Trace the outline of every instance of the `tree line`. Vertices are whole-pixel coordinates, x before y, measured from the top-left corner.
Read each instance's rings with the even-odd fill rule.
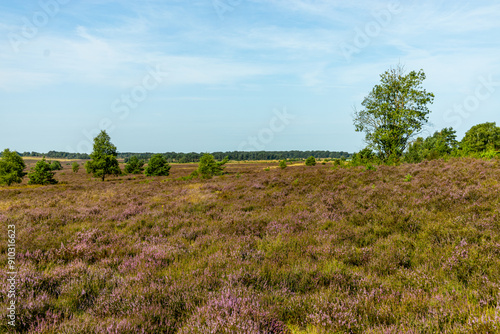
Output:
[[[350,158],[352,154],[342,151],[334,151],[322,150],[306,151],[292,150],[290,151],[248,151],[216,152],[210,153],[216,160],[222,160],[226,157],[232,161],[265,160],[280,160],[284,159],[291,160],[297,160],[306,159],[311,156],[322,159],[333,159]],[[49,158],[90,160],[91,158],[89,154],[61,152],[55,151],[49,151],[48,153],[28,152],[22,153],[18,152],[19,155],[25,157],[44,157]],[[160,153],[168,162],[185,163],[199,162],[201,158],[205,153],[197,153],[193,152],[189,153],[170,152]],[[137,153],[125,152],[121,153],[117,152],[117,159],[125,159],[125,163],[133,156],[143,160],[149,160],[156,153]]]

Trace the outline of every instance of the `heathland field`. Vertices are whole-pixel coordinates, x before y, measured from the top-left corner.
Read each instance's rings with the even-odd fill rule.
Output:
[[[57,185],[44,186],[18,185],[0,188],[1,253],[7,254],[6,225],[15,225],[18,274],[16,333],[437,333],[500,333],[500,161],[464,158],[372,168],[325,165],[274,168],[278,163],[251,163],[229,164],[225,175],[207,179],[180,179],[198,168],[196,164],[174,164],[168,177],[125,176],[108,178],[105,182],[90,177],[83,168],[73,174],[70,162],[63,162],[64,169],[56,173]],[[7,305],[7,274],[2,269],[2,305]],[[0,332],[12,332],[3,314],[0,323]],[[0,267],[7,268],[7,256],[1,256]],[[37,161],[27,161],[30,168]]]

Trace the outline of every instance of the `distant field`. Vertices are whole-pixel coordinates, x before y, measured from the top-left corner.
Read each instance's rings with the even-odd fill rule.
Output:
[[[453,159],[447,162],[440,160],[396,167],[379,166],[376,171],[368,171],[364,167],[336,168],[331,163],[280,169],[277,162],[252,162],[228,164],[226,175],[207,180],[178,181],[196,169],[196,164],[173,164],[170,177],[120,176],[102,182],[87,175],[83,167],[75,175],[64,159],[50,159],[61,161],[64,169],[55,173],[60,184],[53,186],[29,186],[25,184],[0,188],[0,221],[3,226],[16,224],[18,266],[17,333],[393,333],[500,333],[500,165],[498,160]],[[7,234],[2,232],[0,242],[2,255],[7,253]],[[1,316],[0,332],[10,333],[6,316]],[[7,291],[6,270],[1,270],[2,291]],[[7,267],[6,256],[1,256],[0,266]],[[8,298],[2,292],[0,299],[5,306]],[[26,159],[29,166],[34,166],[36,159]]]
[[[44,158],[48,161],[53,161],[68,162],[78,161],[82,161],[84,160],[76,159],[70,159],[52,158]],[[26,162],[35,161],[35,162],[43,159],[43,157],[23,157],[23,160]]]

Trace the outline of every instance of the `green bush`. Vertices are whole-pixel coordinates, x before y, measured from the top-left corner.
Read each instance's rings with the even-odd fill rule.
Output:
[[[171,167],[168,163],[165,157],[161,154],[157,154],[153,155],[148,163],[147,167],[145,169],[145,174],[148,176],[168,176]]]
[[[50,167],[52,171],[57,170],[62,170],[63,168],[60,162],[58,161],[54,161],[50,163]]]
[[[132,156],[128,161],[125,166],[125,172],[129,174],[142,174],[144,170],[144,164],[145,164],[144,160],[139,160],[137,156]]]
[[[223,160],[219,162],[216,161],[213,155],[206,153],[200,159],[197,171],[202,178],[210,178],[214,176],[221,175],[223,174],[224,167],[222,166],[228,162],[228,156]]]
[[[80,166],[77,162],[73,162],[72,167],[72,169],[74,173],[78,173]]]
[[[287,167],[286,160],[282,160],[279,162],[279,166],[281,169],[285,169]]]
[[[492,159],[500,157],[500,151],[496,151],[491,149],[484,152],[480,153],[480,157],[484,159]]]
[[[369,162],[366,166],[366,170],[371,171],[375,171],[378,169],[375,167],[370,163]]]
[[[377,156],[376,155],[369,147],[365,148],[359,152],[354,154],[351,161],[352,165],[357,166],[361,166],[369,164],[378,162]]]
[[[28,184],[33,185],[42,185],[55,184],[58,182],[54,178],[54,172],[53,172],[50,164],[46,162],[45,157],[43,159],[37,162],[31,173],[28,174],[29,180]]]
[[[316,159],[312,156],[310,156],[310,157],[306,159],[305,164],[307,166],[315,166],[316,164]]]
[[[0,185],[5,185],[9,186],[13,183],[21,183],[23,178],[27,174],[23,172],[26,166],[21,156],[16,152],[12,152],[8,149],[5,149],[2,154],[2,158],[0,161]]]

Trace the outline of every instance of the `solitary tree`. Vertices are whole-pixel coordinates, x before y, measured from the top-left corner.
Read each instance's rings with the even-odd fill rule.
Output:
[[[223,174],[224,166],[222,166],[228,162],[228,157],[225,157],[224,160],[217,162],[212,154],[205,153],[200,159],[197,171],[202,178],[211,178],[212,176],[221,175]]]
[[[22,178],[27,174],[22,171],[26,168],[26,166],[21,156],[16,152],[12,152],[8,149],[5,149],[2,154],[2,158],[0,161],[0,185],[7,185],[9,186],[13,183],[22,183]]]
[[[54,172],[53,172],[50,164],[46,162],[45,157],[43,159],[37,162],[31,173],[28,174],[29,180],[28,184],[33,185],[42,185],[55,184],[58,182],[54,178]]]
[[[161,154],[156,154],[151,157],[145,170],[145,174],[148,176],[167,176],[169,175],[169,171],[171,167],[168,163],[165,157]]]
[[[316,164],[316,158],[315,160],[314,156],[310,156],[310,157],[306,159],[305,164],[307,166],[315,166]]]
[[[418,72],[413,71],[405,75],[404,67],[400,65],[396,68],[386,71],[381,77],[381,83],[375,86],[362,103],[364,109],[360,111],[355,110],[354,117],[354,124],[357,132],[365,132],[365,139],[369,146],[378,152],[382,160],[399,159],[412,139],[422,131],[423,127],[428,121],[429,110],[427,105],[433,103],[434,95],[422,88],[422,83],[426,77],[422,69]]]
[[[139,160],[137,156],[132,156],[129,160],[125,166],[125,172],[131,174],[142,174],[144,170],[144,164],[145,164],[144,160]]]
[[[98,136],[94,138],[93,152],[90,154],[91,160],[86,163],[85,166],[87,173],[91,174],[95,177],[100,177],[104,182],[106,175],[120,175],[121,173],[118,162],[116,158],[117,154],[117,148],[110,142],[110,138],[106,131],[102,131]]]
[[[72,170],[74,173],[78,173],[80,167],[79,163],[75,161],[76,162],[73,162],[72,166]]]

